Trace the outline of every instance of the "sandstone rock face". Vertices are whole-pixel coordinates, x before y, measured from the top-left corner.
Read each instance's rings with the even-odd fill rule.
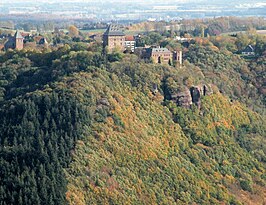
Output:
[[[207,96],[212,94],[213,92],[210,85],[199,85],[197,86],[192,86],[191,88],[187,88],[183,91],[172,95],[172,100],[179,106],[185,107],[186,108],[190,108],[192,104],[195,104],[200,110],[201,104],[201,99],[203,96]]]
[[[102,98],[98,100],[97,104],[99,105],[110,106],[110,104],[107,98]]]
[[[97,108],[96,106],[97,110],[103,109],[105,107],[109,107],[110,105],[110,104],[107,98],[102,98],[98,100],[97,103]]]
[[[201,87],[197,86],[196,87],[192,87],[190,88],[190,92],[192,99],[192,103],[196,104],[198,107],[199,109],[201,104],[201,99],[200,99],[202,95],[202,92]]]
[[[172,100],[175,101],[178,106],[181,106],[186,108],[190,108],[190,107],[192,104],[192,99],[190,91],[187,87],[183,92],[180,92],[174,95],[172,95]]]

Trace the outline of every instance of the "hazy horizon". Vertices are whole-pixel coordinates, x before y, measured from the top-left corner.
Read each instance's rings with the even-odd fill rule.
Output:
[[[166,0],[162,2],[163,1],[157,0],[146,0],[144,3],[143,0],[123,0],[123,2],[120,1],[122,0],[98,0],[97,2],[109,3],[110,2],[119,2],[123,4],[123,3],[130,2],[142,2],[143,4],[148,3],[155,3],[164,4],[168,2],[172,3],[176,3],[181,2],[179,3],[194,2],[205,2],[209,4],[225,3],[228,2],[232,3],[247,2],[252,4],[253,3],[265,3],[266,5],[266,1],[264,0],[251,0],[253,1],[247,0],[241,0],[243,1],[237,0],[232,0],[234,1],[228,0],[220,0],[213,2],[208,1],[210,0]],[[95,0],[40,0],[37,2],[35,1],[37,0],[24,0],[23,3],[28,2],[36,3],[36,4],[42,2],[52,3],[65,2],[72,2],[70,3],[77,2],[81,2],[85,3],[90,2],[95,2]],[[1,3],[22,3],[22,1],[20,0],[1,0],[0,4]]]
[[[136,21],[152,19],[155,20],[168,20],[196,18],[204,18],[222,16],[257,16],[266,17],[266,0],[236,0],[232,1],[228,0],[220,0],[212,2],[208,0],[167,0],[163,1],[155,0],[149,0],[145,1],[141,0],[124,0],[122,3],[121,0],[41,0],[37,1],[35,0],[1,0],[0,5],[0,16],[2,16],[11,18],[17,15],[32,16],[35,18],[44,18],[37,15],[36,14],[46,15],[47,18],[57,17],[62,18],[90,19],[100,21],[117,20]]]

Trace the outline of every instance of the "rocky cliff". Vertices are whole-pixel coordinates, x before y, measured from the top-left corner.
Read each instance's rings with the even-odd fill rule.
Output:
[[[183,91],[176,93],[171,95],[172,100],[179,106],[187,108],[190,108],[191,105],[194,104],[200,109],[201,103],[201,98],[205,96],[211,95],[213,92],[211,86],[207,84],[203,84],[201,85],[193,86],[189,88],[187,87],[185,87]]]

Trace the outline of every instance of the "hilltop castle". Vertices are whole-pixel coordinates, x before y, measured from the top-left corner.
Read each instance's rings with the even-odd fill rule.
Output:
[[[157,64],[169,64],[173,65],[173,63],[177,63],[174,65],[182,65],[182,51],[180,50],[172,52],[166,48],[162,48],[158,47],[156,48],[149,48],[147,54],[148,52],[148,56],[147,56],[150,60],[151,58],[153,62]]]
[[[141,50],[145,54],[141,55],[144,59],[145,58],[151,59],[154,63],[158,64],[166,64],[178,66],[182,66],[182,52],[183,51],[179,50],[172,52],[165,48],[156,47],[156,48],[151,47],[147,48],[138,48],[134,47],[136,46],[136,41],[134,36],[126,36],[125,34],[118,25],[109,25],[107,29],[103,35],[103,46],[108,49],[109,53],[110,52],[117,50],[122,52],[127,51],[134,53],[136,49]]]
[[[125,34],[118,25],[109,25],[107,29],[103,35],[103,45],[111,52],[115,50],[116,49],[123,52],[123,51],[128,50],[131,52],[134,52],[135,48],[135,40],[133,36],[126,36]]]

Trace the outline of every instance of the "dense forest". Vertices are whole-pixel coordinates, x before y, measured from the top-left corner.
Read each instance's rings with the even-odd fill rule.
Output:
[[[115,52],[108,54],[96,43],[86,44],[74,43],[55,49],[8,51],[0,53],[0,205],[22,204],[194,204],[265,204],[266,183],[265,92],[265,40],[248,38],[256,47],[258,55],[251,59],[246,59],[237,54],[243,42],[240,37],[219,37],[196,39],[188,45],[175,45],[169,40],[151,38],[153,41],[169,47],[183,46],[185,63],[180,67],[145,62],[136,55]],[[189,108],[180,106],[172,97],[194,86],[208,84],[211,94],[202,97],[200,105],[192,104]]]

